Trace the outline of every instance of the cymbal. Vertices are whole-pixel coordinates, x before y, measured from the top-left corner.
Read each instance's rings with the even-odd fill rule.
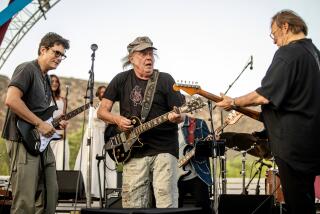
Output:
[[[249,133],[241,133],[229,132],[225,132],[220,134],[220,139],[225,139],[225,143],[226,147],[230,148],[237,147],[237,150],[248,150],[247,153],[256,157],[269,159],[270,157],[271,159],[271,153],[269,147],[269,143],[267,139],[260,139],[256,137]]]

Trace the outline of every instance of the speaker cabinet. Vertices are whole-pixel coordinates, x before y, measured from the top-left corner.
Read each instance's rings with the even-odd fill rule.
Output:
[[[88,209],[83,209],[81,210],[81,214],[93,214],[98,213],[127,214],[174,214],[202,214],[201,212],[201,208],[162,208],[142,209],[134,209],[130,208],[120,209],[94,209],[86,208]]]
[[[58,170],[57,173],[57,178],[59,190],[59,200],[75,199],[76,197],[76,193],[77,189],[76,187],[78,180],[78,175],[79,177],[78,194],[77,198],[79,199],[83,199],[85,194],[85,192],[83,180],[82,173],[77,170]]]
[[[242,195],[226,194],[222,194],[219,199],[219,209],[218,207],[219,214],[228,214],[241,213],[248,214],[246,213],[265,214],[272,214],[273,200],[273,195]]]

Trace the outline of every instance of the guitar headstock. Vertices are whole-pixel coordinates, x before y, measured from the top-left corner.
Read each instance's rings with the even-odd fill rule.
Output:
[[[236,122],[244,115],[236,111],[232,110],[231,113],[228,114],[226,119],[225,122],[226,123],[230,125],[232,125],[236,123]]]
[[[173,85],[173,89],[176,91],[182,90],[189,94],[190,95],[198,94],[198,93],[201,89],[199,85],[198,86],[197,82],[191,82],[184,81],[180,82],[177,82],[177,83]]]
[[[179,109],[181,114],[182,113],[186,113],[194,111],[203,107],[206,105],[201,99],[200,97],[193,99],[186,103],[182,106]]]

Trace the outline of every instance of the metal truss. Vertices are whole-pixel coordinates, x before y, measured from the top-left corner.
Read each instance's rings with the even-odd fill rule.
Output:
[[[3,40],[0,49],[0,70],[15,48],[23,38],[29,31],[42,17],[46,20],[46,13],[56,5],[61,0],[34,0],[17,14],[13,17]]]

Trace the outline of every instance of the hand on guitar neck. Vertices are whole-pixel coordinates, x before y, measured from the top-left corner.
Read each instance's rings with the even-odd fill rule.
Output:
[[[197,94],[202,96],[217,103],[223,100],[223,98],[221,97],[208,92],[201,89],[199,85],[182,83],[177,83],[173,85],[173,88],[175,91],[182,90],[191,95]],[[247,108],[233,106],[230,110],[233,109],[251,118],[256,120],[261,121],[260,114],[260,112]]]

